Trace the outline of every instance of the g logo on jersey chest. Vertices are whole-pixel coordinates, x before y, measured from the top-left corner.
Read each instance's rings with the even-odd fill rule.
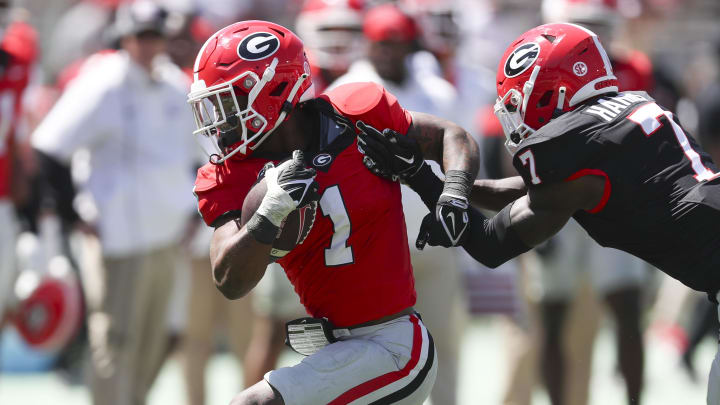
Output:
[[[326,166],[330,164],[332,160],[332,156],[330,154],[326,153],[323,153],[316,155],[313,160],[313,166],[317,167],[318,168]]]
[[[504,75],[509,78],[515,77],[523,73],[531,66],[532,66],[537,59],[540,52],[540,45],[534,42],[519,45],[509,56],[504,65]]]
[[[237,53],[241,59],[249,61],[254,61],[266,58],[274,54],[280,48],[280,40],[273,34],[266,32],[257,32],[247,36],[238,44]]]

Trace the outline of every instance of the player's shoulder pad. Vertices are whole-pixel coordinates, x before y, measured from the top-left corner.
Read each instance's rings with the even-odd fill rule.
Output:
[[[219,165],[208,163],[198,169],[193,191],[198,200],[198,210],[207,225],[212,225],[219,216],[231,211],[240,212],[245,197],[254,183],[267,160],[263,159],[252,158],[243,160],[230,159]]]
[[[342,115],[350,119],[354,122],[360,120],[379,129],[390,128],[401,133],[406,133],[412,121],[410,114],[399,103],[397,98],[380,85],[372,82],[356,82],[342,85],[320,95],[319,98],[326,100]]]

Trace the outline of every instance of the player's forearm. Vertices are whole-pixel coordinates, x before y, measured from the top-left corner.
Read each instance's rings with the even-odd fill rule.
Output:
[[[471,207],[468,212],[470,216],[469,235],[462,246],[471,257],[490,268],[494,268],[531,249],[519,236],[511,226],[510,211],[512,205],[508,205],[492,218],[486,218],[482,213]]]
[[[480,208],[496,211],[500,211],[502,208],[526,194],[527,189],[521,177],[517,176],[501,179],[481,179],[475,181],[471,192],[470,199],[472,204]]]
[[[459,126],[450,121],[428,114],[413,112],[413,124],[408,135],[416,140],[420,146],[425,159],[435,161],[442,165],[443,171],[457,170],[470,173],[474,179],[478,172],[479,166],[479,150],[477,144],[469,133]]]
[[[246,227],[242,227],[235,221],[229,221],[215,231],[211,243],[210,254],[213,279],[217,288],[229,299],[238,299],[250,292],[260,280],[264,274],[267,265],[271,245],[258,242],[254,237],[247,232]]]
[[[459,170],[470,174],[475,179],[479,169],[479,152],[477,144],[469,134],[459,126],[451,126],[445,130],[443,137],[443,153],[442,162],[443,168],[446,173],[451,170]]]

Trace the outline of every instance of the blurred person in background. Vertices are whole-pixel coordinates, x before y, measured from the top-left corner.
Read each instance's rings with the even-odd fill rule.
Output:
[[[368,44],[365,57],[354,62],[346,73],[330,85],[330,90],[346,83],[370,81],[380,84],[397,97],[400,103],[412,110],[428,113],[449,119],[455,117],[457,94],[453,86],[438,74],[419,69],[411,61],[413,54],[419,49],[420,29],[415,20],[396,5],[385,4],[367,10],[362,28]],[[460,269],[458,265],[458,252],[453,249],[431,249],[420,252],[411,241],[410,245],[411,259],[415,277],[415,287],[418,293],[417,307],[428,327],[432,329],[438,353],[439,366],[437,379],[430,396],[434,404],[456,404],[460,343],[467,320],[467,307]],[[416,235],[420,228],[420,221],[428,210],[419,197],[407,185],[401,185],[402,201],[408,235]],[[438,174],[442,173],[438,164],[427,162]]]
[[[14,207],[26,203],[28,190],[25,169],[22,164],[24,160],[20,153],[20,145],[26,142],[18,135],[23,93],[28,85],[38,49],[35,31],[30,25],[22,21],[11,21],[11,0],[0,0],[0,225],[0,330],[6,321],[6,312],[18,303],[11,299],[14,295],[13,287],[18,273],[15,258],[16,237],[19,230]]]
[[[352,63],[362,57],[364,52],[365,41],[362,30],[363,15],[362,0],[307,0],[304,5],[295,22],[296,31],[303,40],[311,68],[313,80],[317,93],[321,92],[339,77],[346,73]]]
[[[476,128],[474,118],[480,108],[493,102],[495,93],[494,84],[494,72],[465,55],[464,43],[476,41],[467,26],[467,21],[462,14],[478,12],[479,4],[463,4],[458,0],[400,0],[399,5],[417,21],[420,31],[419,41],[421,49],[413,53],[409,61],[416,76],[421,77],[424,71],[433,76],[441,76],[454,86],[456,93],[456,100],[454,104],[453,120],[465,128]],[[480,136],[476,136],[476,141],[480,140]]]
[[[700,143],[716,162],[720,160],[720,111],[720,77],[718,73],[720,66],[720,36],[711,45],[709,52],[705,53],[704,64],[706,69],[713,72],[711,82],[706,84],[694,100],[698,113],[697,135]],[[690,317],[687,321],[687,345],[682,349],[681,365],[693,382],[699,382],[701,379],[696,370],[695,355],[698,346],[706,337],[710,337],[714,340],[719,325],[715,306],[700,294],[693,294],[694,300],[688,303],[692,309]]]
[[[645,262],[618,250],[604,248],[594,243],[576,222],[571,220],[560,233],[536,251],[539,259],[535,280],[539,294],[540,310],[544,335],[540,357],[543,382],[553,405],[587,403],[594,341],[601,318],[594,293],[603,299],[615,322],[618,365],[626,385],[628,403],[639,403],[642,389],[644,354],[641,328],[642,296],[648,277]],[[652,91],[652,68],[649,58],[641,52],[620,47],[615,42],[616,35],[622,28],[623,17],[616,0],[544,0],[542,6],[543,19],[546,23],[569,22],[584,26],[596,32],[601,42],[606,45],[613,71],[618,79],[620,91],[631,90]]]
[[[119,8],[112,28],[120,48],[117,52],[104,55],[94,63],[87,62],[34,132],[32,138],[43,173],[62,197],[66,219],[79,228],[99,236],[103,265],[91,269],[92,283],[86,283],[89,309],[88,324],[91,350],[93,402],[97,404],[142,404],[165,357],[167,345],[167,313],[179,252],[179,245],[194,216],[192,196],[187,193],[192,184],[197,145],[179,134],[192,132],[193,123],[186,113],[185,96],[189,82],[181,70],[164,55],[168,12],[151,2],[143,0],[124,4]],[[89,177],[85,186],[96,207],[96,217],[80,216],[72,209],[74,188],[68,169],[74,154],[85,149],[89,157]]]
[[[53,1],[50,6],[47,1],[29,0],[31,11],[43,23],[41,27],[41,38],[44,45],[42,61],[42,70],[48,82],[54,81],[57,76],[71,64],[92,54],[108,47],[108,43],[111,36],[107,28],[112,25],[114,16],[119,5],[126,0],[63,0],[66,4],[59,6]]]
[[[251,297],[246,297],[240,300],[229,301],[215,288],[208,274],[210,270],[210,262],[208,251],[212,231],[205,227],[199,227],[188,246],[191,257],[190,295],[187,305],[187,323],[183,333],[181,347],[184,375],[189,405],[203,405],[207,396],[206,383],[206,369],[209,360],[219,344],[217,337],[221,335],[232,353],[238,361],[247,361],[248,347],[253,329],[252,324],[253,314],[251,306]],[[245,386],[249,386],[247,382],[247,367],[242,371],[246,381]],[[249,384],[256,383],[256,379]]]
[[[307,313],[281,265],[277,263],[273,263],[268,266],[264,275],[251,294],[253,316],[250,318],[252,322],[252,332],[248,349],[243,364],[243,376],[245,387],[249,387],[263,379],[265,374],[275,368],[282,351],[289,349],[285,344],[285,325],[288,321],[306,316]]]

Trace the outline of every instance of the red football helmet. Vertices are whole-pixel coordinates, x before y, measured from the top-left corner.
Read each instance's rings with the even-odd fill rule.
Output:
[[[241,159],[249,156],[286,118],[297,103],[314,97],[309,65],[300,39],[285,27],[266,21],[251,20],[235,23],[222,29],[211,36],[201,48],[194,64],[194,76],[188,101],[192,106],[197,126],[193,134],[212,139],[211,162],[218,164],[237,154]]]
[[[460,39],[460,29],[457,22],[457,2],[452,0],[401,0],[399,3],[407,12],[415,18],[421,28],[420,33],[423,44],[428,50],[439,56],[446,57],[453,54],[459,45]]]
[[[608,56],[594,33],[578,25],[561,23],[541,25],[524,33],[509,46],[500,61],[496,77],[498,97],[494,109],[507,138],[506,145],[512,155],[521,142],[558,115],[571,110],[583,101],[601,94],[618,91],[618,82],[613,73]]]
[[[23,338],[30,346],[44,350],[57,351],[67,345],[80,329],[83,313],[83,302],[79,282],[73,271],[67,258],[63,256],[56,256],[48,262],[49,274],[42,274],[33,270],[26,270],[21,273],[16,282],[16,293],[19,303],[11,314],[11,318],[17,330]]]
[[[352,62],[362,57],[364,42],[362,31],[363,11],[361,2],[356,0],[307,0],[297,18],[296,23],[297,32],[303,40],[314,64],[320,68],[337,71],[346,71]]]

